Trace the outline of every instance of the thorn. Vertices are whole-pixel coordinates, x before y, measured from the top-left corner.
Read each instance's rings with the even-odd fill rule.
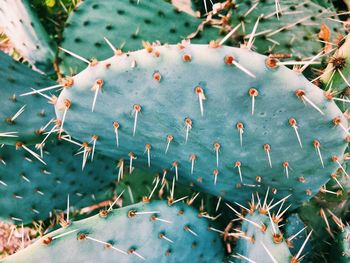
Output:
[[[23,105],[9,120],[10,123],[13,123],[25,110],[26,105]]]
[[[273,262],[274,263],[278,263],[278,262],[267,248],[263,242],[261,240],[261,244],[269,256],[270,258]]]
[[[323,115],[325,115],[323,111],[318,107],[308,98],[306,96],[304,91],[299,89],[299,91],[298,89],[295,93],[295,95],[298,97],[305,100],[307,102],[315,109],[320,113]]]
[[[130,159],[130,163],[129,174],[131,174],[132,173],[134,169],[132,163],[133,165],[133,160],[138,158],[133,154],[135,153],[131,152],[129,154]]]
[[[219,143],[214,143],[214,150],[216,153],[216,163],[218,169],[219,166],[219,150],[221,146]]]
[[[239,122],[237,122],[236,126],[239,132],[240,142],[241,147],[242,147],[243,141],[244,126],[243,123]]]
[[[252,109],[251,114],[254,115],[255,103],[255,97],[259,95],[258,91],[254,88],[250,88],[248,93],[249,95],[252,99]]]
[[[350,178],[350,177],[349,175],[339,161],[337,156],[332,156],[332,161],[338,164],[339,167],[342,171],[347,177],[348,178]]]
[[[320,208],[320,214],[323,219],[324,220],[327,227],[326,229],[329,234],[334,238],[333,233],[332,234],[331,229],[326,215],[323,209],[324,208]]]
[[[240,28],[241,24],[239,24],[231,30],[219,43],[219,46],[222,46],[235,32]]]
[[[170,198],[173,202],[174,198],[175,186],[175,177],[173,177],[172,186],[170,194]]]
[[[176,180],[178,180],[178,162],[176,161],[174,161],[172,165],[175,169],[175,172]]]
[[[37,153],[34,152],[22,143],[21,142],[17,142],[16,145],[16,150],[20,148],[22,148],[28,152],[34,157],[38,160],[45,165],[47,165],[40,157]]]
[[[128,252],[128,253],[133,254],[142,259],[142,260],[146,260],[143,256],[138,253],[133,249],[129,249]]]
[[[168,134],[167,137],[167,145],[165,150],[165,154],[167,154],[168,150],[169,150],[170,144],[173,140],[175,138],[170,134]]]
[[[109,207],[107,211],[108,213],[112,211],[113,207],[117,202],[123,194],[125,190],[124,189],[118,197],[117,195],[117,197]]]
[[[59,137],[61,137],[61,133],[63,132],[63,128],[66,116],[68,110],[71,106],[72,104],[70,100],[66,99],[65,99],[63,103],[64,105],[64,111],[63,116],[61,122],[59,133]]]
[[[218,169],[214,169],[213,173],[214,177],[214,185],[216,185],[217,179],[217,177],[219,173]]]
[[[257,29],[259,22],[259,21],[263,16],[264,15],[260,15],[257,19],[252,31],[252,34],[251,32],[250,37],[247,44],[247,49],[250,50],[251,50],[253,43],[253,39]]]
[[[117,168],[119,168],[118,175],[118,182],[120,182],[124,177],[124,160],[122,159],[118,161]]]
[[[239,174],[241,183],[242,182],[243,182],[242,174],[241,169],[241,162],[240,161],[236,161],[235,166],[236,167],[237,167]]]
[[[111,245],[111,243],[108,243],[94,238],[87,236],[85,238],[92,241],[105,245],[107,248],[111,248],[118,252],[123,253],[121,254],[127,255],[127,253]]]
[[[193,235],[197,237],[198,237],[198,234],[196,233],[192,230],[191,229],[189,226],[184,226],[184,230],[187,231]]]
[[[148,152],[147,153],[148,161],[148,167],[152,166],[151,165],[151,153],[150,155],[151,146],[150,144],[146,144],[145,147],[145,149],[144,153]]]
[[[91,90],[95,92],[92,106],[92,112],[94,112],[94,110],[96,103],[98,92],[100,90],[102,90],[103,82],[103,80],[101,79],[97,79]]]
[[[348,134],[346,135],[350,135],[350,134],[347,128],[345,128],[345,127],[342,123],[341,119],[338,117],[337,117],[333,119],[333,122],[335,126],[340,126],[345,132],[346,133]]]
[[[189,134],[189,132],[192,128],[192,120],[188,117],[186,117],[184,123],[185,121],[186,131],[185,143],[187,143]]]
[[[311,235],[313,231],[312,229],[306,238],[304,242],[300,248],[297,254],[297,255],[292,258],[292,262],[298,262],[298,260],[305,246]]]
[[[285,173],[288,179],[289,177],[289,163],[286,161],[282,163],[282,165],[284,168]]]
[[[229,207],[238,217],[242,217],[242,214],[240,213],[227,203],[225,203],[227,207]]]
[[[119,139],[118,130],[120,126],[120,125],[119,123],[115,121],[116,122],[113,122],[114,131],[115,131],[116,139],[117,149],[119,146]]]
[[[196,158],[196,155],[195,154],[191,154],[189,159],[191,162],[191,176],[193,174],[194,170],[194,166]]]
[[[167,169],[163,169],[162,183],[161,181],[162,185],[165,181],[166,175],[168,170]]]
[[[158,176],[156,179],[156,183],[153,189],[148,197],[148,199],[146,200],[150,201],[155,191],[158,186],[160,180]]]
[[[114,53],[115,54],[117,54],[118,50],[119,49],[115,48],[113,44],[112,44],[105,36],[104,39],[108,45],[112,50]]]
[[[322,167],[324,168],[324,164],[321,153],[320,148],[320,142],[318,140],[314,140],[313,143],[314,146],[318,154]]]
[[[250,263],[258,263],[256,262],[255,261],[248,258],[238,253],[237,254],[238,258],[240,259],[244,259],[248,261]]]
[[[264,144],[263,149],[264,147],[264,151],[266,152],[268,159],[268,163],[269,161],[270,168],[272,168],[272,164],[271,160],[270,153],[271,148],[269,144]]]
[[[141,106],[139,104],[135,104],[133,107],[133,112],[135,115],[134,123],[133,132],[133,136],[135,136],[136,132],[137,122],[138,114],[141,110]]]
[[[1,134],[0,132],[0,137],[11,137],[14,138],[19,136],[15,135],[19,133],[17,132],[2,132]]]
[[[233,65],[237,67],[240,70],[246,74],[253,78],[256,78],[256,76],[247,69],[237,62],[233,56],[231,55],[226,55],[224,58],[224,62],[229,65]]]
[[[220,196],[218,199],[218,200],[215,211],[216,213],[218,211],[222,197]]]
[[[287,239],[288,242],[292,241],[295,237],[296,237],[308,227],[306,226],[303,228],[295,234],[288,238]]]
[[[201,87],[197,86],[195,89],[195,93],[198,95],[200,107],[201,114],[202,118],[204,116],[204,112],[203,101],[207,99],[206,98],[203,90]]]
[[[159,236],[159,238],[163,239],[171,243],[174,243],[174,241],[167,237],[166,237],[164,233],[160,233]]]
[[[188,201],[187,202],[188,205],[192,205],[193,203],[200,193],[199,191],[197,194]]]
[[[42,92],[55,89],[57,88],[61,88],[65,86],[62,84],[57,84],[52,86],[51,86],[37,90],[35,89],[33,89],[33,91],[26,93],[21,94],[20,96],[26,96],[36,94],[40,94]]]
[[[81,56],[76,54],[61,47],[58,47],[59,49],[72,56],[88,64],[89,66],[91,63],[91,62]]]
[[[58,239],[62,237],[70,234],[75,232],[79,230],[80,229],[75,229],[73,230],[59,234],[59,235],[52,237],[52,240]]]
[[[94,158],[94,154],[97,140],[98,140],[98,136],[97,135],[93,135],[91,141],[89,142],[93,142],[92,153],[91,157],[91,161],[93,161]]]
[[[298,131],[297,121],[294,118],[290,118],[288,122],[289,122],[289,124],[294,130],[296,134],[300,147],[302,148],[302,144]]]

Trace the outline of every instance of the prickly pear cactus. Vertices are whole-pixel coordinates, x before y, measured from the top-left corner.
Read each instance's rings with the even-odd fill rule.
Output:
[[[20,147],[17,151],[14,146],[3,146],[0,150],[0,194],[1,198],[0,207],[0,216],[1,220],[10,221],[17,223],[29,223],[35,220],[44,220],[54,214],[65,210],[67,206],[67,199],[69,194],[70,204],[72,207],[79,208],[93,204],[113,197],[112,182],[117,179],[113,163],[113,159],[105,157],[95,153],[93,164],[88,160],[86,166],[82,172],[82,153],[78,156],[74,156],[79,150],[79,148],[63,141],[57,141],[55,142],[47,142],[43,151],[43,159],[46,164],[40,162],[24,149]]]
[[[301,59],[315,55],[323,49],[325,45],[320,41],[333,42],[337,42],[338,32],[342,32],[342,25],[327,18],[334,18],[335,12],[330,8],[325,8],[311,1],[300,1],[296,0],[288,1],[282,1],[268,0],[264,1],[237,1],[218,12],[225,15],[217,18],[213,17],[213,23],[218,23],[218,18],[222,22],[223,29],[229,31],[235,27],[241,25],[231,37],[231,41],[234,45],[247,43],[252,33],[255,36],[254,47],[257,52],[265,54],[276,53],[291,54],[295,57]],[[257,26],[256,30],[253,32],[255,26]]]
[[[220,239],[218,234],[208,229],[208,220],[198,217],[198,212],[193,208],[184,204],[180,203],[170,207],[163,201],[153,201],[149,203],[141,203],[115,210],[102,210],[99,214],[81,221],[73,222],[67,227],[59,229],[41,238],[30,247],[8,258],[3,262],[36,262],[40,261],[55,262],[114,262],[118,260],[126,263],[131,262],[220,262],[224,254]]]
[[[97,1],[87,0],[82,3],[71,15],[67,21],[64,33],[64,40],[61,46],[66,49],[76,53],[88,59],[96,58],[100,60],[108,57],[119,49],[127,51],[141,49],[143,41],[147,42],[176,43],[180,42],[192,33],[196,31],[202,20],[179,11],[170,4],[162,0],[149,0],[145,1],[129,0],[108,1],[110,0]],[[80,72],[87,65],[65,53],[61,53],[62,62],[61,68],[66,74]],[[218,31],[213,28],[208,28],[203,39],[199,34],[194,42],[198,41],[202,43],[207,43],[214,38],[218,37]],[[87,32],[95,32],[91,35]],[[105,37],[109,42],[104,41]]]
[[[268,263],[273,262],[291,262],[292,257],[287,244],[277,224],[271,220],[269,216],[265,214],[261,214],[258,210],[251,214],[247,214],[244,218],[242,225],[241,231],[243,231],[246,238],[240,238],[237,243],[235,250],[237,255],[240,260],[234,262],[239,262],[242,260],[251,260],[254,262]]]
[[[322,91],[310,83],[300,74],[278,65],[277,61],[244,49],[200,45],[172,46],[155,46],[150,49],[115,56],[107,60],[92,64],[84,71],[72,78],[74,84],[68,89],[63,90],[56,104],[57,117],[64,125],[62,129],[81,141],[87,141],[94,133],[101,138],[96,145],[96,149],[108,155],[127,161],[128,165],[161,173],[165,169],[181,181],[193,184],[203,191],[234,201],[245,202],[253,191],[265,193],[268,186],[279,199],[291,194],[294,208],[318,192],[319,188],[331,178],[330,174],[341,164],[346,144],[346,121],[333,101],[327,100]]]
[[[299,262],[305,258],[304,254],[309,252],[306,248],[312,234],[312,231],[304,237],[300,230],[288,237],[282,234],[279,226],[291,223],[283,220],[288,212],[289,206],[285,208],[285,202],[288,197],[274,202],[274,198],[269,201],[269,192],[267,192],[264,198],[260,198],[258,193],[253,194],[249,206],[235,202],[238,207],[233,209],[233,205],[226,204],[235,214],[237,218],[232,220],[225,230],[224,238],[232,237],[238,239],[232,254],[228,258],[229,262],[239,262],[243,261],[252,262],[290,262],[294,263]],[[302,236],[303,240],[298,250],[292,251],[288,250],[298,236]],[[240,220],[243,222],[240,226],[234,224]],[[294,233],[295,224],[292,230]],[[287,229],[285,234],[289,234]],[[286,227],[291,230],[290,226]]]
[[[2,105],[0,113],[0,144],[16,144],[16,142],[20,142],[26,145],[34,144],[40,142],[44,137],[45,126],[55,117],[54,113],[53,106],[44,101],[39,95],[35,96],[20,96],[24,93],[33,89],[37,89],[50,86],[57,84],[56,83],[43,77],[43,76],[25,66],[15,61],[4,53],[0,52],[0,88],[1,96],[0,100]]]
[[[45,30],[36,16],[36,14],[31,9],[29,0],[0,0],[0,27],[10,39],[11,41],[22,56],[31,64],[43,72],[47,72],[52,70],[52,64],[54,60],[56,51],[55,50],[55,46],[50,39]]]

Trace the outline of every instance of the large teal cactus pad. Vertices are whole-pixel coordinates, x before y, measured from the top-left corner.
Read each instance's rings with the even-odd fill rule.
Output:
[[[58,118],[62,119],[65,111],[64,129],[78,140],[87,141],[94,133],[100,137],[95,149],[129,163],[140,168],[162,173],[165,168],[173,175],[178,171],[179,181],[190,182],[202,190],[227,199],[241,202],[249,199],[252,191],[266,192],[268,186],[280,199],[292,193],[293,206],[297,206],[318,192],[320,186],[329,180],[331,174],[339,165],[332,157],[336,156],[340,163],[346,146],[344,129],[333,123],[336,117],[345,128],[346,121],[334,102],[327,100],[322,91],[310,83],[301,75],[282,66],[272,69],[266,65],[266,57],[247,50],[227,47],[214,48],[204,45],[190,45],[186,47],[170,46],[153,47],[153,52],[159,52],[159,58],[145,50],[114,57],[90,67],[74,77],[74,85],[62,92],[56,105]],[[250,76],[231,64],[233,58],[249,71]],[[203,98],[203,92],[206,98],[203,102],[203,118],[201,114],[199,98]],[[243,128],[242,147],[240,141],[240,122]],[[97,99],[93,113],[92,106],[95,94]],[[299,144],[295,128],[300,136],[302,148]],[[297,124],[290,123],[292,117]],[[253,97],[255,106],[252,114]],[[240,181],[239,169],[243,177]],[[118,131],[118,147],[116,139]],[[169,141],[169,149],[165,153]]]
[[[31,144],[40,142],[45,136],[40,129],[44,127],[51,119],[55,117],[54,113],[53,106],[49,104],[40,96],[20,96],[20,95],[33,89],[43,88],[55,85],[53,81],[47,79],[43,76],[23,65],[15,61],[4,53],[0,52],[0,89],[1,93],[0,126],[0,144],[14,144],[19,141],[25,144]],[[21,109],[25,110],[15,118],[13,118]]]
[[[114,262],[118,261],[127,263],[132,262],[221,262],[224,253],[219,235],[208,229],[208,220],[198,217],[198,212],[191,207],[181,203],[169,207],[162,201],[153,201],[149,203],[141,203],[97,215],[80,221],[74,222],[67,228],[57,230],[43,237],[26,249],[8,258],[4,262],[67,262]]]
[[[296,0],[288,1],[277,1],[281,6],[276,9],[276,0],[268,0],[264,1],[236,1],[233,7],[229,7],[230,12],[230,24],[232,28],[241,23],[241,28],[234,34],[231,40],[234,44],[247,42],[258,18],[261,17],[255,33],[255,37],[254,48],[260,53],[277,53],[292,54],[293,57],[302,58],[309,57],[315,55],[321,51],[324,45],[320,40],[325,40],[328,42],[333,42],[337,35],[342,29],[339,23],[327,19],[336,13],[330,8],[325,8],[311,1],[300,1]],[[321,24],[326,25],[330,31],[330,39],[324,39],[318,35],[321,29]],[[276,16],[276,10],[279,10],[279,17]],[[226,14],[227,10],[222,11]]]
[[[31,9],[29,0],[0,0],[0,26],[13,43],[15,47],[26,60],[31,64],[42,71],[47,72],[51,71],[53,69],[52,64],[55,57],[54,45],[45,31],[35,13]]]
[[[241,229],[247,238],[240,238],[237,243],[235,248],[235,252],[238,257],[244,256],[240,259],[233,262],[241,262],[245,257],[254,262],[264,263],[277,262],[291,262],[292,257],[287,244],[283,237],[278,225],[270,220],[269,216],[260,213],[256,211],[251,214],[247,214],[244,218],[248,220],[243,221]]]
[[[116,48],[121,48],[126,51],[142,49],[142,41],[169,43],[176,44],[197,30],[202,20],[197,18],[176,10],[171,4],[167,3],[163,0],[149,0],[145,1],[129,0],[108,1],[110,0],[97,1],[87,0],[82,3],[71,15],[68,19],[64,33],[64,39],[61,46],[88,59],[95,58],[100,60],[109,57],[113,52],[103,38],[107,38]],[[86,66],[84,63],[69,56],[68,54],[62,53],[61,56],[62,59],[61,68],[66,74],[79,72]],[[205,37],[197,36],[195,42],[207,43],[214,38],[218,38],[218,30],[211,28],[205,31]],[[95,32],[91,35],[89,32]]]
[[[82,155],[74,156],[78,151],[78,147],[62,141],[48,142],[45,147],[43,160],[48,164],[45,165],[37,160],[25,150],[20,148],[17,151],[14,146],[3,146],[0,150],[0,220],[11,221],[18,223],[29,223],[35,220],[43,220],[54,214],[65,210],[67,206],[67,199],[69,194],[71,207],[79,208],[90,205],[97,202],[112,198],[113,194],[112,182],[116,180],[115,167],[113,164],[113,159],[102,156],[95,153],[94,159],[93,163],[88,162],[82,172]]]

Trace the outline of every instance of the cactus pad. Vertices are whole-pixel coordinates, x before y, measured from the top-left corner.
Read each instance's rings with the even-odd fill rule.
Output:
[[[115,170],[112,159],[95,154],[93,165],[88,163],[83,172],[81,168],[82,164],[81,155],[74,156],[79,148],[68,143],[58,141],[46,143],[44,154],[44,159],[47,164],[46,166],[34,158],[27,152],[22,149],[15,150],[15,147],[6,145],[0,148],[0,194],[1,198],[0,207],[0,216],[2,220],[9,221],[29,223],[34,220],[43,220],[49,218],[50,213],[59,212],[66,209],[67,204],[67,196],[70,195],[70,203],[72,207],[80,208],[104,200],[112,198],[112,190],[111,183],[116,179]]]
[[[202,21],[197,18],[176,10],[172,5],[162,0],[149,0],[145,1],[129,0],[125,0],[111,1],[107,0],[97,1],[87,0],[82,3],[72,14],[68,19],[64,33],[64,39],[62,47],[78,54],[88,59],[95,58],[100,60],[109,57],[113,52],[109,46],[104,40],[104,36],[117,48],[121,48],[126,51],[142,49],[142,41],[169,43],[177,43],[195,31]],[[86,65],[64,53],[61,54],[62,61],[61,68],[66,74],[80,72]],[[202,41],[202,43],[209,43],[211,37],[218,37],[218,31],[213,28],[209,28],[205,33],[205,41],[201,40],[201,36],[197,36],[198,41]],[[87,32],[95,32],[91,35]]]
[[[3,262],[35,262],[39,261],[56,262],[93,262],[100,261],[105,263],[118,261],[127,263],[136,262],[214,262],[220,262],[224,254],[220,239],[218,234],[209,230],[207,221],[203,218],[198,218],[198,212],[191,207],[180,203],[170,207],[162,201],[153,201],[149,203],[141,203],[108,212],[104,210],[98,215],[80,221],[74,222],[66,228],[57,230],[41,238],[31,246],[7,259]]]
[[[42,71],[47,72],[52,70],[52,66],[55,56],[55,52],[52,46],[54,46],[48,35],[38,19],[31,9],[30,4],[28,0],[0,0],[0,26],[13,43],[15,47],[23,57],[29,61],[29,63]]]
[[[269,68],[266,57],[247,50],[227,47],[214,48],[204,45],[190,45],[186,46],[161,46],[148,50],[143,50],[114,57],[91,66],[73,78],[75,84],[61,93],[56,106],[57,117],[62,120],[65,112],[64,129],[78,140],[86,141],[95,133],[101,138],[96,145],[96,149],[114,157],[125,160],[137,167],[162,173],[163,169],[178,176],[181,181],[190,182],[204,191],[235,201],[249,200],[251,191],[265,192],[269,186],[280,199],[291,193],[294,207],[310,198],[329,179],[332,172],[338,167],[347,144],[345,140],[346,134],[342,127],[347,125],[335,103],[327,100],[322,91],[307,81],[303,76],[284,67]],[[242,72],[238,67],[248,69],[248,74]],[[96,102],[92,113],[94,97]],[[301,140],[299,144],[296,129]],[[201,104],[204,110],[201,117]]]
[[[55,116],[53,106],[49,104],[39,96],[19,96],[32,88],[37,89],[56,85],[53,81],[47,79],[43,76],[25,66],[15,61],[4,53],[0,52],[0,58],[1,62],[0,67],[1,101],[0,120],[0,144],[14,144],[17,142],[21,142],[27,145],[40,142],[44,137],[42,128]]]

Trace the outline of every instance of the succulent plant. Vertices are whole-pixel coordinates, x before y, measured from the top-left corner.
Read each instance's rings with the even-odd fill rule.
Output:
[[[23,230],[4,234],[7,239],[20,238],[23,248],[28,241],[24,229],[31,226],[40,237],[30,246],[7,258],[4,262],[221,262],[279,262],[283,263],[320,262],[347,262],[350,181],[349,158],[349,44],[347,13],[335,13],[344,8],[336,1],[320,0],[295,1],[265,0],[244,1],[190,0],[120,0],[116,1],[70,0],[58,1],[0,0],[0,41],[0,49],[19,51],[23,64],[0,52],[0,220],[15,224]],[[321,69],[327,59],[328,67]]]
[[[226,200],[242,202],[250,198],[251,193],[257,191],[265,193],[269,186],[277,198],[282,198],[290,194],[294,208],[309,199],[330,179],[332,174],[341,163],[346,146],[347,122],[333,101],[328,100],[320,89],[310,83],[299,74],[279,65],[278,61],[247,50],[222,46],[194,45],[153,46],[140,51],[117,55],[104,61],[89,63],[88,68],[72,78],[72,85],[62,91],[55,106],[58,120],[64,124],[60,128],[81,141],[86,141],[94,134],[100,136],[95,148],[104,154],[127,161],[129,166],[162,173],[164,169],[182,182],[193,184],[202,191],[221,196]]]
[[[42,72],[49,72],[53,70],[53,63],[56,55],[55,44],[50,38],[44,29],[38,18],[31,8],[29,0],[0,0],[0,26],[9,38],[19,52],[29,63]]]
[[[1,95],[0,99],[2,107],[0,113],[0,144],[8,144],[15,145],[18,141],[29,146],[40,142],[47,136],[43,134],[45,126],[51,124],[55,118],[53,106],[47,103],[39,96],[20,96],[32,89],[37,89],[49,86],[56,86],[55,82],[48,79],[20,63],[15,61],[10,57],[0,51],[0,89]]]
[[[88,163],[82,172],[82,163],[84,163],[84,158],[82,152],[79,159],[75,154],[80,152],[79,148],[67,142],[61,141],[48,141],[43,150],[43,157],[41,163],[30,153],[25,150],[20,148],[16,151],[15,146],[3,146],[0,150],[0,193],[1,197],[0,208],[0,219],[7,221],[12,221],[18,224],[22,223],[26,224],[36,220],[44,220],[66,210],[67,204],[67,198],[69,198],[68,203],[73,208],[81,208],[105,200],[112,199],[113,195],[112,181],[117,180],[117,172],[113,163],[113,159],[102,156],[96,152],[92,166],[89,159],[85,161]]]
[[[183,12],[179,11],[170,4],[162,0],[149,0],[145,1],[129,0],[107,1],[109,0],[97,1],[88,0],[81,3],[71,15],[67,22],[63,37],[62,47],[67,50],[74,52],[89,60],[95,58],[99,60],[106,59],[112,54],[120,49],[127,51],[138,50],[148,43],[158,42],[175,44],[186,38],[200,27],[202,21]],[[67,74],[80,72],[84,68],[85,63],[74,58],[63,52],[61,56],[62,61],[61,66],[62,71]],[[218,31],[213,28],[208,28],[203,36],[199,33],[193,42],[209,43],[209,41],[219,36]],[[87,32],[95,32],[93,35]]]
[[[83,220],[72,223],[64,228],[52,232],[42,237],[30,247],[8,258],[4,262],[35,262],[39,261],[56,262],[91,262],[95,261],[112,262],[119,260],[123,262],[220,262],[224,254],[219,235],[208,228],[208,220],[198,217],[198,212],[192,207],[179,203],[170,207],[162,201],[153,201],[149,203],[141,203],[114,210],[110,209],[101,210],[99,214]]]

